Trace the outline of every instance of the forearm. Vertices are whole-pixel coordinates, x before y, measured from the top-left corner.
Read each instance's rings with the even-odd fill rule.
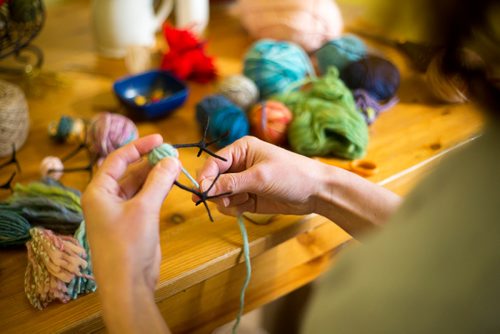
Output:
[[[110,333],[170,333],[169,329],[160,313],[154,300],[154,292],[144,284],[119,284],[122,286],[114,285],[100,289],[100,295],[103,307],[103,315],[106,326]]]
[[[324,182],[322,182],[318,192],[314,197],[316,213],[325,216],[334,222],[350,234],[356,237],[365,232],[371,230],[384,224],[398,207],[401,201],[400,197],[392,192],[369,181],[357,175],[339,168],[329,166],[322,164],[320,168]]]

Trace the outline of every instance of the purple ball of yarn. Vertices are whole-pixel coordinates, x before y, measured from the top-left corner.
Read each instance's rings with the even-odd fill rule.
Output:
[[[350,64],[342,70],[340,77],[351,90],[362,89],[366,91],[370,96],[379,101],[383,101],[388,100],[395,95],[400,83],[400,74],[396,66],[387,60],[370,54],[369,56]]]
[[[136,125],[129,119],[123,115],[105,112],[95,115],[91,122],[88,131],[87,138],[91,151],[99,157],[105,157],[115,150],[138,138],[138,131]]]
[[[368,92],[362,89],[357,89],[353,91],[353,97],[354,97],[357,109],[361,112],[365,120],[368,125],[372,124],[379,115],[381,113],[394,106],[399,100],[395,97],[391,98],[388,102],[384,104],[380,103],[375,99],[368,94]]]

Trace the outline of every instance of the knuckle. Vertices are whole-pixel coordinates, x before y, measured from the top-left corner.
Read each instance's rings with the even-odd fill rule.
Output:
[[[268,168],[264,168],[261,166],[256,166],[253,172],[253,176],[255,184],[262,186],[268,184],[269,181],[270,183],[271,177],[271,173],[266,169]]]
[[[224,185],[223,183],[224,190],[225,192],[229,192],[233,193],[237,188],[237,182],[236,178],[234,174],[226,174],[224,178]]]

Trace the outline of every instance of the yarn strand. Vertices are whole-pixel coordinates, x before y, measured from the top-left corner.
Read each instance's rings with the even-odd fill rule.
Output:
[[[245,301],[245,294],[251,279],[251,268],[250,253],[248,235],[244,222],[242,215],[239,215],[237,219],[243,241],[243,253],[245,262],[246,270],[246,276],[240,294],[240,303],[239,310],[237,315],[235,324],[233,326],[232,330],[232,334],[236,334],[239,325],[244,311]]]

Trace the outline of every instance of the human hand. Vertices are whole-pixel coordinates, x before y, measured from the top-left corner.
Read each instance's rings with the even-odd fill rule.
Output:
[[[120,148],[109,155],[99,169],[82,196],[82,206],[87,226],[88,238],[92,253],[93,269],[105,310],[104,315],[113,318],[112,314],[123,305],[124,307],[145,304],[152,309],[152,314],[156,312],[153,296],[155,286],[158,278],[161,255],[159,240],[159,219],[160,209],[165,198],[179,174],[180,164],[177,159],[167,158],[162,160],[152,168],[146,158],[140,158],[163,142],[161,135],[153,135],[139,139]],[[132,321],[133,315],[129,318],[124,314],[117,314],[121,321]],[[141,324],[140,320],[135,322],[131,326]],[[158,322],[160,327],[163,322]],[[153,325],[150,323],[143,326]]]
[[[208,195],[214,195],[226,192],[232,192],[230,196],[214,200],[220,212],[231,215],[237,215],[243,212],[297,214],[307,214],[315,211],[315,201],[314,197],[322,187],[322,176],[325,170],[325,165],[313,160],[270,144],[253,137],[246,136],[216,153],[228,160],[226,161],[210,157],[201,170],[198,177],[202,190],[206,190],[218,174],[222,174]],[[194,196],[192,200],[198,200]]]

